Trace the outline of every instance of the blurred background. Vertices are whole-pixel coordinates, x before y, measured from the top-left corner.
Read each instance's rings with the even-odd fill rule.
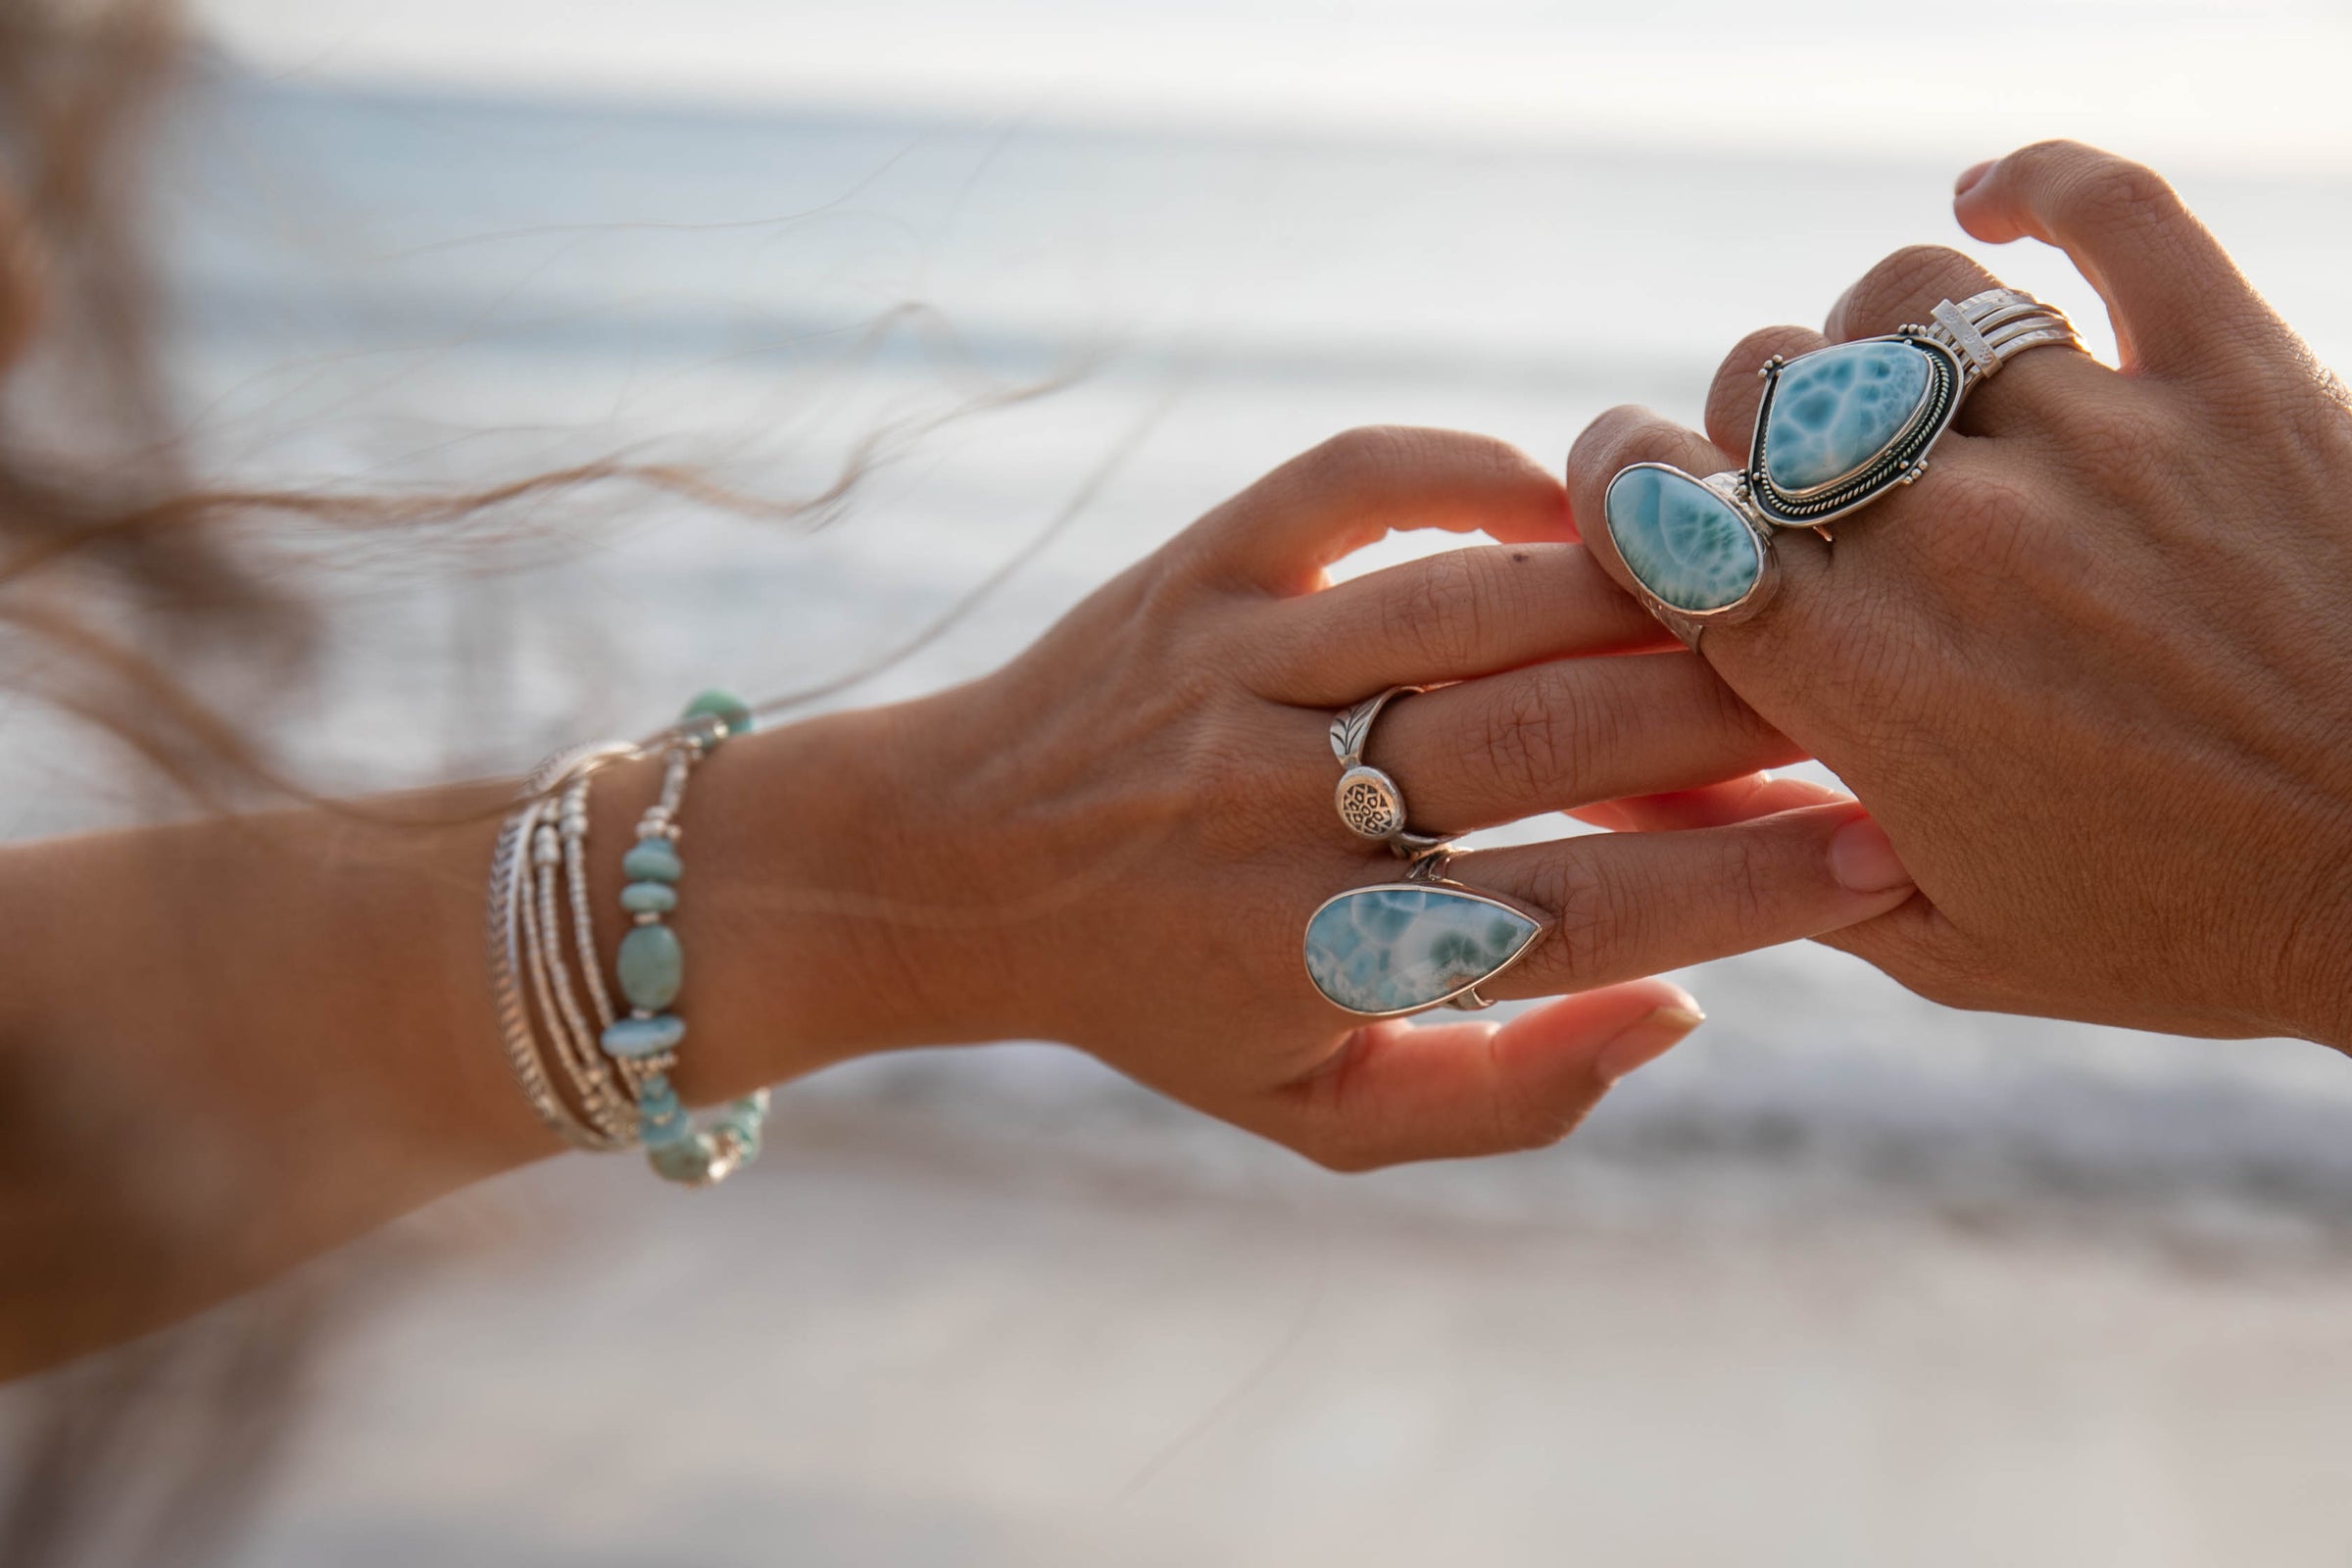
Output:
[[[2100,141],[2165,168],[2328,364],[2351,367],[2352,6],[2337,0],[2060,0],[1938,10],[1818,0],[1539,4],[1510,0],[200,0],[199,89],[173,113],[157,234],[172,290],[174,394],[215,471],[308,485],[470,482],[612,456],[693,463],[762,495],[808,496],[863,467],[844,503],[792,522],[751,522],[629,494],[505,513],[472,534],[318,546],[333,632],[322,681],[264,710],[320,781],[347,789],[526,766],[559,740],[642,728],[704,684],[764,695],[873,668],[842,701],[880,701],[985,671],[1102,579],[1282,458],[1352,423],[1402,420],[1489,429],[1552,462],[1603,407],[1639,400],[1693,422],[1718,358],[1755,324],[1810,320],[1882,253],[1917,239],[1960,244],[1947,194],[1963,166],[2049,134]],[[719,1192],[680,1200],[627,1162],[567,1158],[444,1205],[288,1285],[328,1327],[286,1405],[298,1425],[227,1558],[242,1563],[1125,1565],[2330,1563],[2352,1559],[2352,1070],[2311,1045],[2185,1041],[1938,1010],[1837,954],[1792,947],[1685,974],[1712,1021],[1556,1151],[1487,1163],[1333,1178],[1042,1045],[865,1062],[788,1089],[761,1165]],[[113,757],[67,744],[13,750],[0,798],[18,835],[119,819],[152,804]],[[2063,258],[2020,247],[1985,260],[2113,340]]]

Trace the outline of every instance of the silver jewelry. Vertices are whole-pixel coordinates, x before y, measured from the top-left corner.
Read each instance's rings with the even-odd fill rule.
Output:
[[[493,1004],[505,1055],[526,1099],[545,1124],[576,1146],[601,1151],[626,1147],[632,1138],[624,1131],[617,1133],[596,1111],[576,1115],[554,1090],[539,1044],[541,1027],[558,1039],[564,1021],[544,960],[547,949],[541,925],[537,881],[540,828],[546,824],[552,792],[566,780],[585,776],[610,762],[638,755],[638,747],[624,743],[603,743],[562,751],[541,763],[522,785],[523,804],[506,820],[494,848],[486,911]]]
[[[1402,790],[1391,775],[1364,762],[1363,756],[1374,720],[1392,699],[1427,689],[1419,686],[1396,686],[1342,710],[1333,720],[1329,730],[1330,747],[1344,769],[1335,790],[1335,805],[1343,824],[1357,837],[1387,844],[1398,857],[1409,858],[1449,842],[1446,838],[1411,832],[1407,826],[1407,811]]]
[[[1922,477],[1932,450],[1970,392],[2019,354],[2040,346],[2083,347],[2064,313],[2019,290],[1995,287],[1962,302],[1939,301],[1929,323],[1906,325],[1891,334],[1832,345],[1788,361],[1775,355],[1759,370],[1766,382],[1744,469],[1699,478],[1663,463],[1631,464],[1612,478],[1604,507],[1610,534],[1645,607],[1693,650],[1705,625],[1744,620],[1764,608],[1776,579],[1775,530],[1807,527],[1829,540],[1829,524]]]
[[[677,903],[679,812],[694,766],[724,739],[750,727],[752,710],[723,692],[699,697],[678,724],[644,743],[608,743],[560,753],[533,771],[494,847],[488,900],[488,928],[494,1007],[507,1059],[528,1102],[547,1125],[580,1148],[612,1152],[642,1143],[653,1170],[667,1180],[698,1186],[714,1183],[758,1156],[769,1102],[765,1090],[738,1098],[702,1124],[690,1117],[668,1079],[685,1024],[669,1010],[681,984],[682,954],[665,917]],[[619,998],[608,984],[588,898],[587,856],[593,776],[614,760],[658,758],[663,764],[662,789],[639,821],[635,845],[620,862],[628,883],[618,901],[632,923],[621,939],[616,970]],[[569,1099],[547,1064],[551,1051]]]
[[[1444,1005],[1475,1010],[1491,1004],[1479,988],[1522,960],[1552,925],[1549,917],[1504,898],[1465,886],[1446,875],[1452,852],[1442,845],[1416,856],[1400,880],[1344,891],[1320,905],[1309,917],[1304,934],[1304,964],[1311,983],[1334,1005],[1363,1018],[1397,1017]]]

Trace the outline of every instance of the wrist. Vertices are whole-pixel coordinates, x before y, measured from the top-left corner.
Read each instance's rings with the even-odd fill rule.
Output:
[[[912,840],[903,796],[919,769],[906,754],[911,727],[897,709],[876,709],[824,715],[731,740],[700,767],[681,819],[689,873],[673,919],[690,960],[679,1008],[692,1033],[677,1076],[683,1095],[697,1102],[724,1098],[881,1051],[983,1037],[986,1023],[951,1002],[972,999],[944,972],[938,921],[924,919],[940,858]],[[659,781],[657,768],[616,771],[597,792],[597,908],[613,907],[621,850]]]

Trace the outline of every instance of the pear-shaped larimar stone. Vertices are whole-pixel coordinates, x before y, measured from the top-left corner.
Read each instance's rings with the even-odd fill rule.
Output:
[[[1395,1013],[1434,1004],[1459,993],[1511,962],[1542,931],[1537,921],[1493,901],[1443,887],[1398,883],[1354,890],[1326,904],[1311,919],[1305,937],[1306,967],[1315,986],[1336,1004],[1365,1014]]]
[[[1865,466],[1887,447],[1919,411],[1930,393],[1931,369],[1926,353],[1899,342],[1866,341],[1830,347],[1793,360],[1777,375],[1764,433],[1765,477],[1784,492],[1818,488]]]
[[[1686,474],[1657,466],[1636,466],[1620,471],[1608,487],[1604,508],[1610,534],[1627,568],[1659,600],[1678,610],[1700,612],[1738,603],[1755,586],[1763,567],[1762,546],[1740,514],[1720,495]]]

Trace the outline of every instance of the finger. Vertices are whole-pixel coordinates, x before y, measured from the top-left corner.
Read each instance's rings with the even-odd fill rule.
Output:
[[[1765,327],[1747,335],[1729,354],[1717,371],[1705,405],[1705,429],[1710,440],[1721,450],[1745,458],[1750,450],[1755,417],[1763,392],[1762,367],[1775,356],[1790,360],[1829,344],[1823,333],[1804,327],[1780,325]]]
[[[1839,342],[1887,334],[1905,325],[1930,323],[1935,306],[1943,301],[1959,302],[2001,284],[1980,263],[1944,246],[1920,245],[1897,251],[1870,270],[1834,304],[1825,326],[1829,337]],[[1967,434],[1999,435],[2021,428],[2043,428],[2053,416],[2115,379],[2115,372],[2075,349],[2047,346],[2019,353],[1996,377],[1977,385],[1955,420],[1955,428]]]
[[[1883,830],[1856,805],[1835,805],[1796,809],[1746,823],[1675,832],[1600,834],[1456,856],[1447,874],[1469,888],[1499,894],[1552,916],[1553,924],[1520,963],[1479,989],[1490,998],[1542,996],[1580,991],[1836,930],[1886,912],[1912,897],[1915,890]]]
[[[1822,648],[1821,605],[1833,559],[1823,542],[1804,530],[1782,530],[1774,541],[1775,565],[1780,578],[1772,600],[1753,620],[1709,627],[1699,646],[1707,661],[1729,674],[1733,684],[1753,702],[1759,694],[1749,682],[1750,669],[1770,680],[1776,665],[1798,668]],[[1578,437],[1567,462],[1570,501],[1583,516],[1606,518],[1605,497],[1612,478],[1629,465],[1645,462],[1672,465],[1697,477],[1739,466],[1718,448],[1699,435],[1644,409],[1626,407],[1603,414]],[[1631,586],[1633,579],[1606,525],[1592,529],[1587,544],[1618,582]]]
[[[1397,529],[1436,527],[1456,532],[1484,532],[1506,543],[1575,538],[1560,484],[1529,456],[1501,441],[1461,432],[1408,427],[1368,427],[1343,433],[1283,466],[1196,523],[1179,547],[1213,576],[1278,594],[1298,594],[1323,585],[1323,567]]]
[[[1412,696],[1387,708],[1374,730],[1365,760],[1397,779],[1417,830],[1460,833],[1605,799],[1690,788],[1797,760],[1802,752],[1740,700],[1709,666],[1677,645],[1671,651],[1640,656],[1559,661]]]
[[[1560,1000],[1501,1022],[1377,1023],[1355,1032],[1336,1057],[1310,1077],[1278,1092],[1257,1128],[1338,1170],[1363,1170],[1414,1160],[1473,1156],[1547,1146],[1570,1133],[1621,1076],[1672,1049],[1704,1017],[1686,992],[1661,980],[1643,980]]]
[[[1806,807],[1851,804],[1853,798],[1841,790],[1805,780],[1759,772],[1691,789],[1622,798],[1573,808],[1569,813],[1579,820],[1613,831],[1663,831],[1729,825]]]
[[[1670,646],[1673,639],[1612,581],[1584,545],[1537,543],[1458,549],[1373,572],[1311,594],[1264,605],[1260,630],[1264,673],[1257,689],[1274,700],[1315,707],[1340,707],[1395,685],[1437,685],[1561,657]]]
[[[2108,307],[2126,368],[2143,367],[2168,375],[2206,371],[2278,329],[2277,319],[2218,241],[2160,175],[2141,165],[2073,141],[2049,141],[2032,145],[1969,173],[1955,199],[1955,216],[1970,235],[1992,244],[2029,236],[2063,249]]]

